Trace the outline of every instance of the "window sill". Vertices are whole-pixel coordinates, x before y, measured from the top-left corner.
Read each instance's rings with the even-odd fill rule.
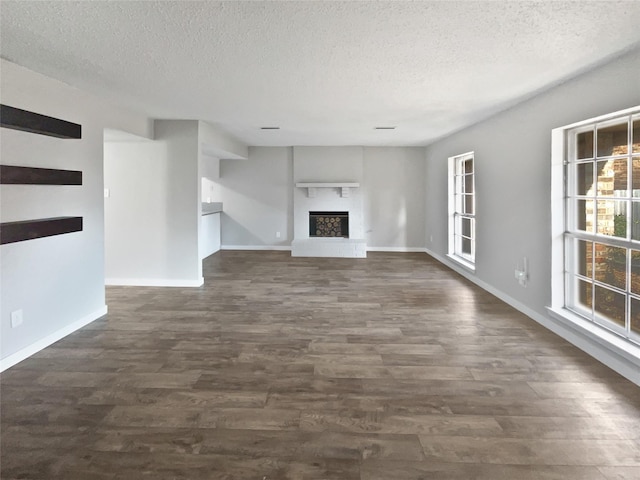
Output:
[[[547,307],[550,316],[564,325],[584,335],[616,354],[637,365],[640,367],[640,345],[634,343],[610,331],[604,327],[590,321],[564,308],[559,308]]]
[[[475,272],[475,264],[463,258],[456,255],[450,254],[445,255],[450,259],[454,261],[458,264],[462,266],[466,269],[472,272]]]

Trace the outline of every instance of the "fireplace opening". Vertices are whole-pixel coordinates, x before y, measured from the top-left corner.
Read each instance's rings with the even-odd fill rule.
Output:
[[[322,211],[313,211],[309,213],[309,237],[338,237],[349,238],[349,212],[343,211],[334,212]]]

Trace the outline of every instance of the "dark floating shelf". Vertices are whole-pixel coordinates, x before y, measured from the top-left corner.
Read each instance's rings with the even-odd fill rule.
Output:
[[[52,117],[47,116],[5,105],[0,105],[0,126],[11,129],[55,137],[69,139],[81,139],[81,125]]]
[[[82,185],[82,171],[77,171],[16,166],[0,165],[0,184],[40,185]]]
[[[39,238],[75,232],[83,230],[83,217],[57,217],[43,219],[24,221],[8,222],[0,224],[0,244],[5,244],[24,241]]]

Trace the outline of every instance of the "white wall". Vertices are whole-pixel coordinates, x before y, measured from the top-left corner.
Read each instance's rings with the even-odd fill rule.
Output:
[[[551,130],[575,122],[640,104],[640,51],[636,50],[601,67],[569,81],[483,122],[436,142],[427,148],[426,220],[426,238],[433,236],[433,242],[427,241],[428,250],[450,265],[445,256],[447,252],[447,157],[475,150],[477,223],[476,272],[468,276],[538,319],[548,318],[545,307],[551,304],[551,184]],[[524,256],[529,257],[530,279],[527,288],[522,288],[514,277],[514,270]]]
[[[158,285],[193,286],[203,283],[199,250],[200,196],[198,121],[162,120],[155,122],[155,140],[144,142],[105,142],[105,187],[110,189],[110,197],[105,199],[106,259],[106,276],[108,284]]]
[[[207,155],[201,154],[200,159],[201,173],[201,202],[218,202],[219,194],[218,180],[220,175],[220,161],[218,158]]]
[[[1,369],[7,368],[77,328],[103,315],[106,311],[104,288],[104,227],[103,204],[103,129],[112,128],[147,137],[152,136],[152,125],[148,118],[113,106],[79,90],[1,59],[0,101],[4,104],[82,124],[82,140],[65,140],[0,128],[0,153],[2,164],[78,170],[83,172],[83,186],[63,186],[3,185],[0,189],[0,219],[4,222],[70,215],[83,217],[83,231],[0,246],[0,341]],[[24,322],[19,328],[10,328],[10,311],[23,309]]]
[[[365,147],[364,152],[364,178],[363,182],[364,198],[365,237],[368,249],[401,250],[416,250],[423,251],[425,244],[425,193],[426,177],[424,148],[418,147],[399,148],[395,147]]]
[[[200,258],[203,259],[220,250],[221,246],[221,213],[215,213],[213,214],[203,215],[201,218],[201,224],[199,248],[200,252]]]
[[[200,197],[202,202],[208,204],[220,201],[220,190],[218,182],[220,174],[220,159],[202,152],[202,144],[201,142],[200,165],[201,187]],[[220,213],[204,215],[201,217],[199,237],[199,246],[200,258],[203,259],[220,250],[221,246],[221,233],[220,229],[221,225]]]

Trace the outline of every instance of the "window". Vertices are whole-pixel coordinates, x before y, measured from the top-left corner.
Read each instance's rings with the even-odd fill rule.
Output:
[[[564,308],[629,340],[640,343],[640,108],[612,116],[586,122],[565,130],[564,203]]]
[[[449,256],[473,270],[475,261],[475,192],[474,169],[474,152],[449,158]]]

